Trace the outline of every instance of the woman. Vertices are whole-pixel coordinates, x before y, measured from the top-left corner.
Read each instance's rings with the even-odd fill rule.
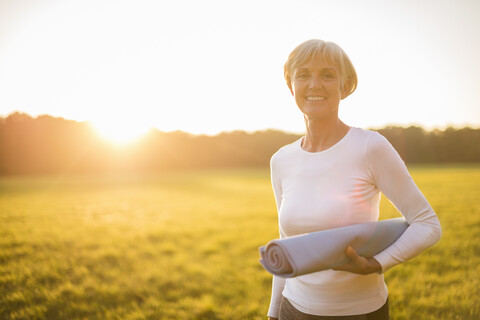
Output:
[[[380,191],[385,194],[405,218],[409,226],[402,236],[392,245],[373,257],[366,258],[358,255],[352,247],[345,248],[345,253],[351,258],[349,263],[338,268],[287,279],[274,276],[271,301],[268,313],[269,319],[389,319],[388,294],[383,275],[390,268],[417,255],[438,241],[441,235],[440,224],[430,205],[412,180],[403,161],[385,138],[375,132],[349,126],[340,120],[338,114],[340,101],[355,91],[357,84],[356,72],[345,52],[336,44],[319,40],[309,40],[299,45],[289,56],[284,68],[285,79],[298,107],[305,117],[306,135],[295,142],[280,149],[271,159],[271,178],[278,211],[281,237],[379,220]]]

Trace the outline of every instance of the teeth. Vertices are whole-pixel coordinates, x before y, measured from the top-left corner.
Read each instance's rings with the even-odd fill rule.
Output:
[[[325,100],[325,97],[313,96],[308,96],[306,99],[309,101],[316,101]]]

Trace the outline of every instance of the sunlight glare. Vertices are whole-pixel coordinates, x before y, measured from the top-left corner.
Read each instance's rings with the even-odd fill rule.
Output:
[[[145,123],[139,122],[134,122],[130,119],[117,119],[100,120],[92,121],[90,123],[97,134],[103,139],[117,146],[127,146],[138,141],[150,130],[150,126]]]

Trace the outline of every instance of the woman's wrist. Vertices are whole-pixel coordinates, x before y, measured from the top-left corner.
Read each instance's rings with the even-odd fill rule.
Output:
[[[366,274],[375,273],[381,273],[382,269],[382,267],[381,265],[375,258],[371,257],[367,259],[368,263]]]

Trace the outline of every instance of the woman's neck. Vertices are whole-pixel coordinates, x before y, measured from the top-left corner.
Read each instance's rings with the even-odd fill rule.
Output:
[[[342,139],[348,132],[350,128],[337,117],[334,121],[327,121],[311,120],[305,119],[306,127],[306,134],[304,139],[302,143],[302,147],[305,151],[312,152],[318,152],[323,151],[328,149],[334,145]]]

